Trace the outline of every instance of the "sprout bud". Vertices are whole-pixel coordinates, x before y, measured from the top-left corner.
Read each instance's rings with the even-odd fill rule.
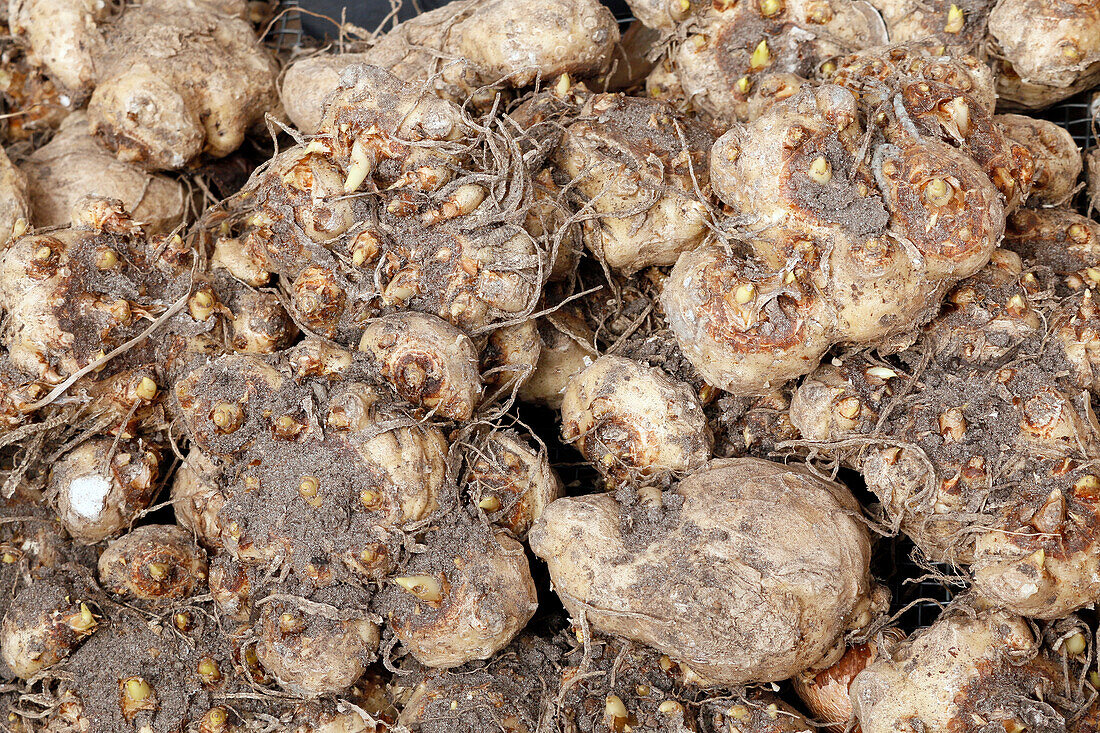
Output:
[[[756,47],[753,52],[750,59],[750,68],[753,70],[759,70],[768,65],[771,59],[770,52],[766,40],[762,40]]]
[[[1078,632],[1065,639],[1063,649],[1071,656],[1078,656],[1084,653],[1087,647],[1087,641],[1085,636],[1082,632]]]
[[[822,185],[826,185],[831,181],[832,175],[831,165],[824,156],[819,156],[812,161],[809,170],[809,177],[816,182]]]
[[[101,270],[106,270],[114,268],[119,263],[119,259],[115,251],[109,248],[105,248],[99,252],[96,261],[96,267]]]
[[[439,602],[443,596],[442,587],[439,581],[431,576],[402,576],[394,579],[395,583],[407,592],[419,599],[426,602],[433,603]]]
[[[952,4],[949,9],[947,19],[944,28],[944,32],[954,34],[959,33],[963,28],[965,21],[965,16],[963,12],[956,4]]]
[[[136,395],[140,398],[147,401],[153,400],[157,393],[157,386],[154,380],[147,376],[141,378],[135,389]]]
[[[243,410],[238,404],[226,402],[219,402],[213,409],[211,415],[211,420],[219,431],[223,433],[231,433],[238,429],[243,422],[244,415]]]

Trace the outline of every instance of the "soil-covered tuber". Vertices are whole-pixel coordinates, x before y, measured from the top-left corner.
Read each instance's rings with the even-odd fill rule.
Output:
[[[1035,109],[1045,107],[1100,82],[1100,6],[1090,0],[1000,0],[990,11],[988,26],[999,73],[997,77],[998,95],[1011,106]]]
[[[949,293],[946,308],[901,360],[902,367],[861,355],[822,368],[799,386],[791,406],[791,419],[811,446],[839,455],[862,472],[870,489],[884,502],[886,512],[932,560],[971,565],[975,589],[983,597],[1018,614],[1045,619],[1060,618],[1100,597],[1100,539],[1096,535],[1100,479],[1092,466],[1097,450],[1087,391],[1095,386],[1096,309],[1090,289],[1063,299],[1043,297],[1039,282],[1014,253],[999,249],[990,265]]]
[[[575,444],[589,462],[602,472],[615,477],[642,479],[668,473],[684,474],[700,467],[710,459],[713,440],[702,406],[691,386],[675,380],[658,368],[647,368],[632,359],[610,355],[600,358],[569,381],[562,404],[562,434],[564,439]]]
[[[835,78],[840,84],[807,89],[776,105],[751,124],[732,127],[711,148],[710,175],[714,191],[736,217],[738,242],[715,242],[681,256],[665,285],[662,301],[671,328],[687,358],[712,385],[739,394],[758,393],[810,370],[836,342],[873,344],[904,335],[932,315],[945,289],[984,265],[1001,237],[1006,210],[1018,205],[1030,185],[1033,161],[1025,148],[1009,143],[981,100],[992,97],[992,89],[979,93],[977,85],[988,78],[976,58],[937,58],[920,46],[901,46],[854,55],[842,61]]]
[[[640,641],[689,666],[695,674],[714,685],[785,679],[810,668],[829,666],[843,651],[843,633],[867,626],[884,602],[869,575],[870,540],[857,515],[859,506],[844,486],[819,479],[804,468],[745,458],[717,461],[681,481],[652,512],[645,508],[631,525],[620,520],[626,510],[609,494],[562,498],[548,506],[528,537],[533,551],[548,563],[555,589],[574,618],[584,617],[594,630]]]
[[[497,88],[527,87],[538,81],[547,83],[563,74],[583,78],[597,75],[607,69],[620,34],[610,11],[595,0],[558,0],[533,6],[504,0],[458,0],[399,24],[364,52],[314,56],[297,61],[288,68],[281,91],[288,115],[299,129],[310,134],[316,132],[324,99],[339,85],[341,74],[355,64],[369,64],[385,68],[403,80],[421,82],[441,96],[461,104],[471,97],[477,103],[491,103]]]
[[[388,624],[407,650],[421,663],[429,667],[454,667],[475,659],[486,659],[505,646],[523,629],[537,608],[537,594],[523,546],[502,531],[492,531],[476,526],[459,526],[431,532],[425,540],[434,548],[431,552],[416,556],[405,566],[403,575],[393,578],[383,602],[387,610]]]
[[[893,733],[916,728],[931,733],[976,729],[976,721],[994,721],[1005,731],[1042,727],[1076,733],[1094,729],[1096,712],[1088,713],[1090,691],[1077,688],[1081,655],[1092,632],[1082,623],[1076,629],[1071,618],[1060,639],[1054,627],[1057,651],[1048,647],[1024,619],[1001,610],[972,608],[962,601],[949,608],[937,621],[890,648],[855,678],[850,697],[863,733]]]
[[[85,113],[74,113],[66,118],[55,137],[47,144],[35,150],[20,167],[28,179],[35,226],[43,227],[69,225],[71,212],[80,198],[87,195],[97,195],[121,201],[126,210],[151,233],[167,232],[182,222],[187,210],[188,196],[181,182],[162,176],[149,174],[140,167],[119,161],[90,135]]]

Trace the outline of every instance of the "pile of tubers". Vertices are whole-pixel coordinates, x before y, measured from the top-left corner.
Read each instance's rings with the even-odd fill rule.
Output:
[[[9,0],[0,6],[0,671],[0,730],[16,733],[810,733],[1096,733],[1100,723],[1100,155],[1044,110],[1073,97],[1100,109],[1100,4],[1089,0],[631,0],[629,25],[595,0],[459,0],[372,33],[338,21],[340,44],[281,46],[264,33],[293,7],[248,0]]]

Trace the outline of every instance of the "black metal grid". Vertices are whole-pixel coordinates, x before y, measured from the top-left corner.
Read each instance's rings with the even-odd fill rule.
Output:
[[[281,0],[278,6],[279,15],[264,39],[273,46],[277,51],[286,52],[301,44],[303,37],[300,15],[298,11],[298,0]]]
[[[908,539],[899,537],[881,541],[876,551],[876,575],[890,587],[893,595],[892,608],[896,611],[911,603],[915,604],[899,618],[899,626],[908,631],[931,624],[940,613],[942,604],[949,602],[955,593],[951,588],[931,578],[913,582],[929,573],[913,559],[914,547]],[[1091,90],[1033,115],[1054,122],[1068,130],[1082,149],[1088,149],[1098,144],[1095,119],[1100,113],[1100,90]],[[304,36],[297,10],[298,0],[282,0],[279,11],[284,11],[268,33],[267,40],[281,51],[287,51],[301,44]],[[551,460],[557,463],[567,485],[573,484],[573,490],[596,479],[594,472],[586,472],[576,463],[578,456],[566,446],[551,446]],[[548,411],[527,407],[521,411],[527,423],[535,426],[544,439],[555,437],[557,431],[555,416]],[[865,501],[874,501],[874,497],[866,491],[859,476],[853,472],[843,478]],[[942,566],[938,568],[946,577],[954,574],[950,567]],[[619,22],[625,26],[632,19],[624,19]]]

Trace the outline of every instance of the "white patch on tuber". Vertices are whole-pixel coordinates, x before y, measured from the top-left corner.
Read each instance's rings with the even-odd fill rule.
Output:
[[[81,516],[90,519],[98,518],[105,506],[107,497],[111,489],[111,482],[106,478],[97,474],[90,474],[74,479],[69,486],[69,501],[71,509]]]

